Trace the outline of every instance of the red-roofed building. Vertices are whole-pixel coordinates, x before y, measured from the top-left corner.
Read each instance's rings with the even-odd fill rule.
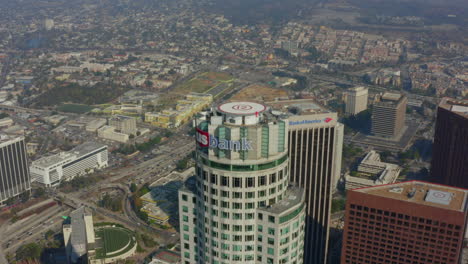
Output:
[[[151,264],[180,264],[181,262],[181,256],[175,252],[166,250],[165,250],[158,252],[153,258],[152,262],[149,263]]]

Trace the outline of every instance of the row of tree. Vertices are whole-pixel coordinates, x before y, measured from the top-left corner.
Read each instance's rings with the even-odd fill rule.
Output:
[[[98,203],[98,205],[107,209],[114,211],[121,211],[122,209],[122,197],[120,196],[112,196],[108,193],[105,193],[101,200]]]

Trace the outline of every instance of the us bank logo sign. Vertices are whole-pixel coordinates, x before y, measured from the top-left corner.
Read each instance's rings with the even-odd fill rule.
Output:
[[[196,139],[200,147],[204,147],[217,148],[223,150],[232,150],[236,151],[243,150],[253,150],[252,145],[252,141],[250,141],[245,138],[243,138],[239,141],[223,139],[219,139],[214,136],[209,134],[209,133],[204,131],[197,128]]]
[[[328,123],[332,121],[333,119],[334,118],[326,117],[328,118],[320,119],[309,120],[293,121],[289,121],[289,125],[292,126],[299,125],[310,124],[321,123],[323,122]]]

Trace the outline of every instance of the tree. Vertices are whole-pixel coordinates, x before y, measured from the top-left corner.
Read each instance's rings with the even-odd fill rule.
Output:
[[[146,212],[140,211],[139,211],[138,215],[140,219],[144,221],[144,222],[148,222],[148,214]]]
[[[6,113],[2,112],[1,114],[0,112],[0,119],[2,119],[10,116]]]
[[[20,199],[23,203],[28,201],[30,197],[30,191],[26,191],[20,194]]]
[[[134,183],[133,182],[130,186],[130,190],[133,194],[137,189],[137,185]]]
[[[45,233],[45,237],[47,240],[51,238],[54,234],[55,233],[51,230],[49,230]]]
[[[342,211],[345,209],[346,200],[344,199],[336,199],[332,200],[332,205],[331,212],[333,213],[337,212]]]
[[[41,246],[36,243],[28,243],[30,244],[23,245],[19,248],[17,249],[16,254],[16,258],[17,260],[36,259],[40,258],[42,250]]]

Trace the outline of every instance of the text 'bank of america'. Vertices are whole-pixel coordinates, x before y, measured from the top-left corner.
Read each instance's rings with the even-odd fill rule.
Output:
[[[195,122],[197,131],[196,172],[195,180],[190,185],[189,181],[179,193],[179,205],[182,258],[182,263],[294,263],[303,264],[305,229],[305,216],[306,212],[303,189],[289,186],[288,149],[288,122],[282,114],[268,109],[262,104],[247,102],[225,103],[210,111],[202,112]]]

